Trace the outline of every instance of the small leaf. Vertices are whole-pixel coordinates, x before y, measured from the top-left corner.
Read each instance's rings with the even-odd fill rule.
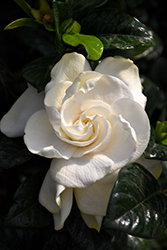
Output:
[[[50,7],[47,1],[45,0],[39,0],[39,9],[37,9],[31,8],[31,13],[32,15],[35,19],[36,20],[40,23],[45,24],[43,23],[49,22],[53,23],[53,11]]]
[[[167,146],[159,144],[155,142],[155,132],[153,128],[151,128],[151,132],[150,139],[149,143],[144,153],[145,158],[148,159],[154,159],[162,161],[167,161]]]
[[[10,209],[5,221],[5,224],[8,225],[16,227],[20,227],[39,228],[45,227],[49,225],[53,222],[53,218],[51,213],[47,211],[44,207],[42,207],[38,201],[38,197],[39,193],[43,180],[44,177],[46,173],[41,172],[41,173],[33,175],[33,176],[25,180],[20,186],[17,190],[14,196],[13,200],[13,204],[11,208]]]
[[[159,184],[156,180],[145,168],[140,165],[136,163],[132,163],[125,167],[120,170],[117,180],[111,194],[106,215],[103,226],[106,228],[114,229],[136,236],[143,238],[156,238],[161,236],[167,226],[167,195],[161,192]]]
[[[72,23],[67,27],[65,31],[67,34],[71,34],[80,33],[81,29],[81,25],[76,21],[74,19],[73,23]]]
[[[103,52],[103,45],[102,43],[97,37],[93,36],[84,35],[76,33],[72,35],[70,34],[66,34],[65,32],[62,37],[64,42],[75,47],[76,46],[78,46],[80,44],[84,46],[87,52],[87,58],[91,60],[98,60],[101,56]]]
[[[23,0],[12,0],[15,2],[20,6],[27,15],[31,18],[33,17],[30,11],[31,8],[29,4]]]
[[[22,19],[18,19],[9,24],[5,27],[5,30],[8,30],[20,27],[25,26],[36,28],[42,27],[41,26],[41,24],[40,24],[36,21],[30,18],[20,18]]]
[[[157,121],[155,130],[155,134],[156,142],[157,142],[166,146],[167,146],[167,121],[162,122],[158,121]]]
[[[4,135],[1,132],[0,134],[0,168],[7,169],[11,168],[15,166],[20,165],[25,162],[30,160],[33,156],[33,154],[29,152],[22,139],[20,138],[9,138]]]
[[[50,80],[50,72],[52,68],[55,64],[60,58],[60,55],[54,54],[46,56],[45,56],[32,61],[23,68],[22,74],[25,80],[31,84],[36,88],[40,90],[44,90],[45,86]]]

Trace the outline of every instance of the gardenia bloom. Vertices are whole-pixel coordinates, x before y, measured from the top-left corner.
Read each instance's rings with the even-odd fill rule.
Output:
[[[46,85],[45,92],[38,93],[31,85],[16,102],[8,113],[1,119],[1,129],[3,133],[10,137],[14,137],[24,135],[24,140],[29,150],[33,153],[49,158],[53,158],[49,171],[47,173],[40,191],[39,198],[40,203],[50,211],[53,215],[56,230],[61,229],[71,210],[74,195],[79,209],[84,220],[88,227],[100,230],[102,220],[105,215],[111,191],[120,169],[128,163],[136,161],[143,153],[148,143],[150,134],[150,129],[149,120],[145,111],[146,98],[142,93],[142,88],[137,68],[131,60],[120,57],[109,57],[105,59],[92,71],[90,65],[83,55],[74,53],[64,55],[60,61],[54,66],[51,72],[51,81]],[[149,167],[149,172],[156,172],[156,168],[154,165],[153,168]]]

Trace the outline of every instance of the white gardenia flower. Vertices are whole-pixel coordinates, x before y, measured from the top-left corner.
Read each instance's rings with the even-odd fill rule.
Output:
[[[75,53],[70,53],[64,55],[60,61],[54,66],[51,72],[51,81],[46,85],[45,92],[38,93],[31,85],[16,102],[8,113],[1,119],[1,131],[8,136],[13,137],[24,135],[25,144],[31,152],[49,158],[53,158],[50,168],[46,176],[40,191],[39,198],[40,203],[49,210],[53,214],[56,230],[61,229],[71,210],[73,195],[74,194],[83,218],[88,227],[100,230],[102,220],[105,215],[110,194],[120,169],[128,163],[136,161],[143,153],[148,143],[150,134],[150,129],[149,120],[145,111],[146,98],[142,93],[142,88],[137,68],[131,60],[120,57],[109,57],[105,59],[92,71],[90,65],[83,55]],[[151,173],[151,166],[149,170]]]

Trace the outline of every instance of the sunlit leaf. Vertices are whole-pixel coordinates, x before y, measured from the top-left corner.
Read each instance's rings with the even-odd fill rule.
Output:
[[[35,19],[39,22],[45,24],[43,23],[49,22],[53,22],[53,11],[50,7],[47,1],[48,0],[39,0],[39,9],[37,9],[31,8],[31,13]]]
[[[101,56],[103,52],[103,45],[102,43],[97,37],[93,36],[84,35],[77,33],[70,35],[72,34],[68,34],[64,33],[62,37],[64,42],[75,47],[79,45],[80,44],[84,46],[87,52],[87,58],[91,60],[98,60]]]
[[[167,146],[167,121],[162,122],[158,121],[157,121],[155,130],[155,134],[156,140],[157,142]]]
[[[155,238],[160,237],[163,233],[167,226],[167,195],[160,190],[160,186],[156,180],[145,168],[140,165],[136,163],[132,163],[125,167],[120,170],[119,175],[111,194],[106,216],[104,222],[103,226],[107,228],[115,229],[129,234],[143,238]]]
[[[42,27],[41,26],[41,24],[40,24],[36,21],[31,18],[20,18],[22,19],[18,19],[12,22],[5,27],[5,30],[8,30],[20,27],[25,26],[36,28]]]

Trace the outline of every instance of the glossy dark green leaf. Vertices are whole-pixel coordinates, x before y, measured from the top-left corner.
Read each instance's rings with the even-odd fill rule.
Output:
[[[38,201],[38,197],[39,193],[44,177],[46,173],[41,172],[41,173],[33,175],[33,176],[25,180],[20,186],[17,190],[14,196],[13,200],[13,204],[11,208],[10,209],[5,221],[5,224],[8,225],[16,227],[20,227],[39,228],[45,227],[49,225],[53,222],[53,218],[51,213],[46,210]]]
[[[129,246],[131,250],[148,250],[148,248],[150,241],[146,239],[137,237],[130,235],[128,235],[128,246]]]
[[[78,250],[78,246],[75,245],[75,244],[68,233],[68,232],[64,227],[62,230],[56,231],[55,232],[53,236],[45,243],[41,250],[72,250]]]
[[[157,121],[155,131],[156,142],[157,142],[166,146],[167,146],[167,121],[162,121],[164,122]]]
[[[22,74],[24,78],[27,82],[31,84],[36,88],[40,90],[44,90],[45,86],[50,80],[50,72],[52,68],[60,58],[60,55],[54,54],[46,56],[45,56],[32,61],[23,68]]]
[[[148,246],[150,242],[150,240],[141,238],[127,234],[124,233],[119,231],[116,231],[115,236],[115,241],[116,249],[123,250],[148,250]]]
[[[103,5],[109,1],[107,0],[72,0],[73,5],[74,9],[74,11],[78,11],[91,6],[93,8],[91,9],[99,7]]]
[[[72,18],[72,6],[69,2],[65,1],[67,2],[56,1],[58,0],[54,1],[53,1],[52,5],[54,14],[54,20],[56,36],[55,39],[55,48],[58,53],[60,53],[64,51],[65,49],[64,43],[63,43],[61,35],[61,31],[60,26],[62,22],[68,19]]]
[[[64,42],[75,47],[79,45],[80,44],[84,46],[87,52],[87,58],[91,60],[96,60],[100,59],[101,56],[103,52],[103,45],[102,43],[97,37],[93,36],[84,35],[77,33],[70,35],[72,34],[68,34],[64,33],[62,37]]]
[[[43,29],[34,29],[30,27],[24,27],[24,29],[17,29],[16,31],[19,38],[21,42],[25,44],[32,49],[38,51],[36,52],[40,52],[41,55],[46,55],[53,54],[55,53],[54,42],[55,37],[54,32],[48,32],[47,30]]]
[[[3,111],[1,108],[1,111],[3,116],[4,114],[2,111],[7,112],[15,100],[19,97],[22,92],[22,87],[18,84],[17,83],[14,77],[11,72],[7,66],[4,62],[0,60],[0,96],[1,94],[0,101],[1,107],[3,107]]]
[[[146,111],[150,118],[156,108],[157,107],[159,98],[158,98],[160,93],[159,88],[155,83],[150,80],[150,79],[143,75],[140,75],[140,76],[142,80],[143,92],[146,97],[147,97],[146,110]]]
[[[104,231],[97,232],[95,229],[91,229],[87,227],[82,218],[79,210],[74,202],[72,210],[69,217],[67,219],[65,225],[66,229],[67,229],[71,239],[75,244],[78,248],[80,250],[103,250],[101,249],[109,250],[113,250],[111,240],[113,239],[114,233],[112,230]]]
[[[141,4],[144,0],[134,0],[136,1],[132,0],[126,0],[127,3],[129,7],[134,8]]]
[[[155,238],[160,237],[163,233],[167,226],[167,195],[161,192],[159,184],[156,180],[145,168],[135,162],[126,166],[120,170],[119,175],[111,194],[106,215],[103,226],[107,228],[115,229],[129,234],[143,238]]]
[[[155,46],[155,42],[152,36],[148,32],[146,27],[140,21],[126,13],[113,9],[102,11],[95,11],[91,13],[87,16],[81,21],[82,32],[86,34],[90,34],[98,36],[100,40],[104,43],[104,49],[112,49],[131,50],[137,48],[142,48],[140,53],[151,46]]]
[[[37,228],[25,228],[9,227],[1,225],[0,228],[0,241],[2,241],[2,249],[0,244],[0,250],[24,250],[22,249],[29,250],[38,249],[42,250],[45,243],[55,232],[53,225],[49,226],[45,228],[35,229]]]
[[[9,138],[4,135],[1,132],[0,134],[0,168],[7,169],[23,164],[25,162],[29,161],[33,156],[33,154],[29,152],[22,139],[20,138]]]
[[[60,1],[56,0],[54,1],[53,2],[53,9],[55,8],[58,10],[59,20],[60,25],[64,20],[72,18],[73,13],[72,4],[71,5],[70,1]]]
[[[151,132],[150,139],[149,143],[144,153],[145,157],[145,158],[150,159],[154,159],[162,161],[167,161],[167,146],[156,143],[155,138],[156,140],[155,133],[155,132],[153,128],[151,128]]]
[[[36,28],[40,28],[41,26],[42,25],[38,23],[38,22],[31,18],[21,18],[19,19],[18,19],[12,22],[5,27],[5,30],[8,30],[20,27],[26,26]]]
[[[59,5],[55,0],[52,4],[54,16],[55,33],[55,41],[54,46],[55,44],[55,49],[58,53],[62,53],[65,48],[61,37],[60,26],[61,22],[60,20],[61,16],[60,18],[61,14],[59,9]]]
[[[152,46],[152,43],[144,37],[139,38],[138,36],[122,34],[109,34],[105,35],[98,35],[99,39],[103,42],[105,49],[109,50],[110,49],[117,49],[126,50],[135,49],[135,47],[139,46],[143,47],[147,47]]]

